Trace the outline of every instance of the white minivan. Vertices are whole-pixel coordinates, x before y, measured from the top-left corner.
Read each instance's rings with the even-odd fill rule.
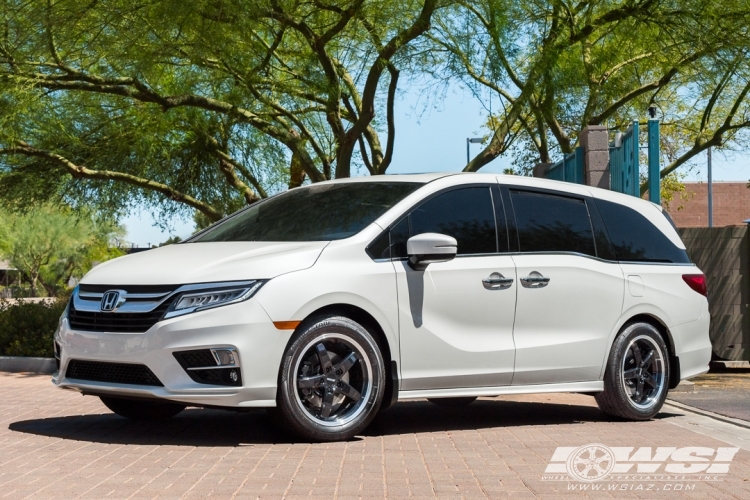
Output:
[[[134,419],[168,418],[189,406],[237,409],[267,407],[287,428],[310,440],[343,440],[360,433],[379,412],[400,400],[426,398],[437,404],[466,406],[480,396],[552,392],[592,393],[605,414],[640,421],[654,416],[678,381],[707,372],[710,359],[709,316],[705,278],[688,257],[685,247],[664,210],[648,201],[587,186],[515,176],[487,174],[426,174],[343,179],[296,188],[244,208],[181,243],[119,258],[96,267],[82,279],[60,321],[54,345],[59,368],[52,381],[59,387],[99,397],[114,413]]]

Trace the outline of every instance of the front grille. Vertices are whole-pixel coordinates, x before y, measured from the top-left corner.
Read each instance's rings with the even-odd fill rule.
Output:
[[[78,311],[71,305],[68,314],[68,318],[71,329],[85,331],[124,333],[143,333],[147,331],[160,320],[172,301],[167,301],[149,313],[109,313]]]
[[[140,364],[117,363],[75,360],[69,361],[66,373],[66,378],[102,382],[137,385],[152,386],[164,386],[147,366]]]
[[[143,333],[147,331],[155,324],[160,321],[174,299],[173,297],[166,300],[152,311],[147,313],[92,312],[76,310],[72,300],[68,312],[68,318],[70,326],[73,330],[100,332],[127,333]],[[178,287],[175,286],[127,286],[126,291],[132,293],[169,293]],[[119,288],[115,286],[101,285],[80,285],[80,291],[85,292],[103,293],[108,290]],[[138,299],[128,299],[133,301]]]

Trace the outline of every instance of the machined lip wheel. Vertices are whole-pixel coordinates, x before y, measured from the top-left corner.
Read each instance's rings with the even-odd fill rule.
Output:
[[[306,416],[318,424],[331,427],[345,425],[358,417],[366,408],[366,404],[373,389],[373,372],[369,359],[361,345],[347,336],[335,333],[327,333],[318,336],[304,347],[294,366],[295,400]]]
[[[665,389],[665,371],[664,354],[661,348],[650,336],[641,335],[632,339],[628,345],[622,364],[621,371],[622,384],[626,391],[629,403],[639,410],[646,410],[657,404],[662,393]]]

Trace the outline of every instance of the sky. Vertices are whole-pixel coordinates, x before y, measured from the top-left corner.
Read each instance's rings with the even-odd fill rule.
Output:
[[[446,171],[460,171],[466,163],[466,138],[483,136],[487,131],[482,129],[488,111],[467,91],[455,85],[437,100],[426,102],[421,95],[407,92],[396,104],[396,138],[393,161],[388,173],[408,173]],[[122,220],[127,230],[126,240],[140,247],[158,244],[175,235],[184,238],[192,234],[194,227],[192,220],[173,219],[167,232],[154,226],[153,216],[145,209]],[[713,158],[713,181],[748,181],[750,177],[750,156],[737,154],[727,157],[714,153]],[[688,175],[683,181],[707,181],[705,154],[694,159],[692,169],[684,172]],[[500,157],[483,168],[481,172],[501,172],[510,165],[510,159]],[[481,144],[471,144],[472,157],[480,151]]]

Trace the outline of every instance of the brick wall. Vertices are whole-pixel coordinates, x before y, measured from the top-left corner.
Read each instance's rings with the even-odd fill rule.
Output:
[[[745,182],[713,182],[713,221],[715,227],[734,225],[742,225],[744,220],[750,219],[750,190]],[[708,227],[707,183],[685,183],[686,191],[691,197],[687,200],[676,199],[671,202],[668,210],[677,227]],[[678,210],[679,205],[684,208]]]

